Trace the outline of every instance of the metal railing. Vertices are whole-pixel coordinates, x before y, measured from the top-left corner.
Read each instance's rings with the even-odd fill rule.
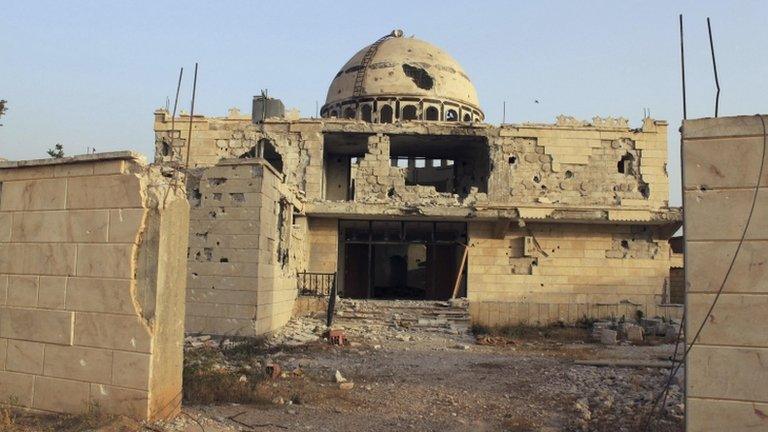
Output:
[[[330,295],[334,286],[336,285],[336,273],[303,272],[297,273],[298,283],[298,289],[299,295],[306,296],[325,297]]]

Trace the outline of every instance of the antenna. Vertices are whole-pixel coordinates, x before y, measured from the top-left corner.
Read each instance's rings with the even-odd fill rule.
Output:
[[[681,55],[681,65],[682,87],[683,111],[683,118],[687,119],[686,89],[685,78],[685,68],[684,45],[683,20],[683,16],[681,13],[679,16],[680,49]]]
[[[189,163],[189,159],[191,151],[191,138],[193,122],[194,111],[196,91],[196,85],[198,68],[198,64],[196,61],[195,66],[193,84],[193,88],[191,104],[191,108],[189,118],[189,128],[187,144],[187,149],[185,165],[185,177],[187,172]]]
[[[319,116],[318,110],[319,111],[318,105],[318,101],[316,100],[315,100],[315,118],[318,118]]]
[[[713,41],[712,31],[709,17],[707,17],[707,23],[711,53],[714,73],[715,82],[717,91],[716,94],[715,106],[714,117],[718,118],[719,104],[720,88],[717,70],[715,54],[714,46]]]
[[[503,101],[503,109],[502,122],[502,126],[505,122],[506,114],[506,101]]]

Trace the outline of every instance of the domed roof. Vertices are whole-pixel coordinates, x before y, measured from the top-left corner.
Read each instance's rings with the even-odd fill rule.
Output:
[[[443,50],[427,42],[411,37],[402,37],[402,31],[396,29],[391,34],[364,48],[354,55],[342,68],[331,83],[327,96],[325,106],[342,101],[359,98],[389,96],[409,96],[448,100],[469,106],[480,111],[476,90],[467,75],[457,61]]]

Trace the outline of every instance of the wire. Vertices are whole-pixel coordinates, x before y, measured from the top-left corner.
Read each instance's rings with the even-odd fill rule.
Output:
[[[735,264],[737,258],[744,242],[753,216],[756,205],[761,180],[762,180],[765,162],[766,150],[768,146],[768,135],[766,128],[765,120],[762,115],[756,114],[761,122],[763,134],[763,146],[760,166],[756,182],[754,189],[752,202],[745,225],[733,256],[715,297],[702,322],[686,350],[677,367],[671,369],[669,378],[662,393],[655,399],[647,420],[645,430],[647,432],[650,430],[657,405],[662,396],[666,402],[666,396],[670,388],[673,377],[684,363],[689,353],[696,343],[702,331],[709,319],[722,293]],[[682,332],[682,322],[680,330]]]

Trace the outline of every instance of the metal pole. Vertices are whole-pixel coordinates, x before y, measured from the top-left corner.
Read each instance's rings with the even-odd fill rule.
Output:
[[[503,101],[503,111],[502,124],[506,123],[505,122],[506,114],[506,101]]]
[[[680,48],[681,54],[681,64],[682,86],[683,110],[683,118],[687,120],[686,88],[685,79],[685,71],[684,48],[684,44],[683,21],[683,16],[681,13],[679,16]]]
[[[191,151],[191,138],[193,123],[193,119],[195,102],[196,90],[196,86],[198,67],[198,63],[195,63],[194,77],[193,82],[193,90],[192,94],[191,107],[189,119],[189,125],[187,145],[187,151],[185,165],[185,178],[188,169],[189,163],[189,159]]]
[[[719,104],[720,88],[717,70],[715,54],[711,26],[709,17],[707,17],[707,23],[712,60],[716,87],[717,88],[715,106],[715,112],[714,116],[718,118]]]
[[[171,138],[173,139],[174,129],[175,131],[175,120],[177,108],[181,82],[182,82],[183,71],[183,67],[181,67],[179,76],[177,86],[174,104],[173,108],[172,117],[171,134],[172,134]]]

